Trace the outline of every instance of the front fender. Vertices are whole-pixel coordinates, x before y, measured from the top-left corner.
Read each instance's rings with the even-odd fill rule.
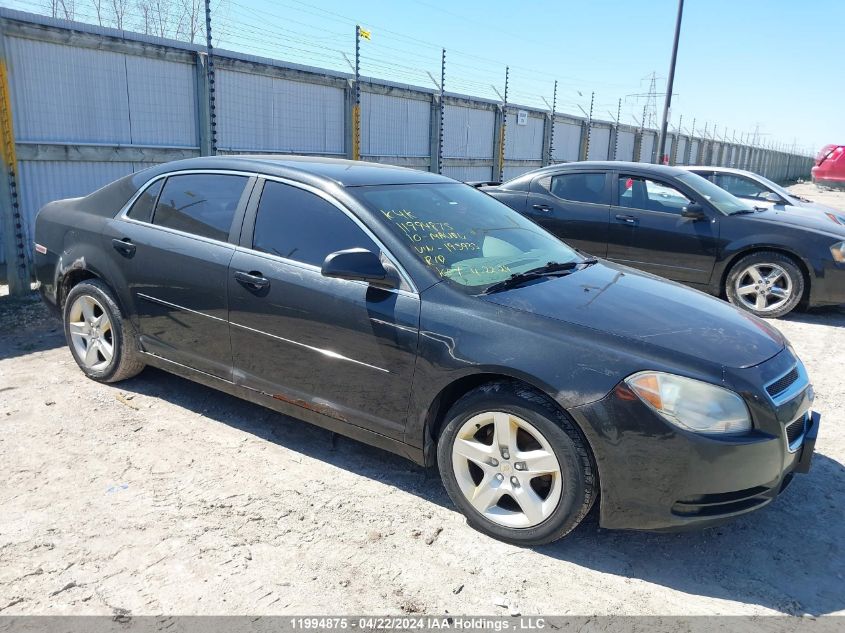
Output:
[[[811,279],[821,271],[824,265],[820,258],[811,259],[802,253],[808,253],[806,241],[802,244],[792,240],[784,241],[784,236],[771,233],[761,233],[743,237],[728,244],[723,250],[720,257],[715,266],[712,281],[711,293],[718,296],[722,293],[726,276],[732,265],[741,257],[752,252],[766,250],[781,252],[789,255],[802,264],[805,270],[810,272]]]
[[[667,351],[645,342],[628,339],[592,329],[558,321],[473,298],[440,284],[422,294],[418,358],[411,393],[405,442],[418,448],[424,448],[431,411],[439,406],[439,399],[445,390],[458,383],[474,384],[472,377],[483,379],[510,378],[522,381],[548,396],[565,410],[601,400],[625,377],[643,369],[665,370],[710,380],[715,376],[721,377],[721,367],[687,355],[674,354],[674,361]]]

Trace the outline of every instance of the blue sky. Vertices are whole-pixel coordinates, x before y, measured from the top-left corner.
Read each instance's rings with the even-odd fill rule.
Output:
[[[595,91],[595,117],[607,120],[616,115],[618,99],[622,98],[622,121],[633,124],[641,118],[646,99],[652,73],[656,73],[657,92],[664,93],[678,0],[573,0],[508,2],[472,0],[445,2],[438,0],[211,0],[222,5],[214,19],[221,47],[341,70],[350,70],[345,58],[354,56],[354,25],[356,21],[372,31],[372,41],[362,43],[362,74],[432,87],[427,71],[439,79],[441,46],[447,49],[447,91],[494,98],[503,91],[505,64],[510,66],[509,102],[544,107],[544,98],[551,103],[554,79],[559,81],[558,110],[575,114],[589,108],[591,92]],[[716,125],[718,136],[739,137],[759,131],[760,142],[792,145],[811,153],[828,142],[845,143],[845,86],[841,68],[845,6],[844,0],[686,0],[672,108],[672,127],[676,127],[682,114],[685,132],[696,122],[696,131]],[[91,21],[91,0],[75,0],[80,21]],[[10,0],[3,4],[30,11],[37,10],[38,0]],[[656,101],[658,121],[662,108],[662,94]]]

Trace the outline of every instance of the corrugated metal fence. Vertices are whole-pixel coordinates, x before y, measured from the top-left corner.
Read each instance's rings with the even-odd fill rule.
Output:
[[[17,200],[22,215],[21,239],[30,258],[33,222],[37,210],[49,200],[84,195],[123,175],[159,162],[199,155],[207,145],[207,83],[205,51],[203,47],[0,8],[0,47],[7,66],[17,164]],[[234,53],[215,51],[218,153],[271,152],[351,157],[351,124],[352,84],[350,75]],[[655,161],[656,132],[563,114],[551,118],[550,113],[510,104],[505,114],[500,103],[460,95],[446,94],[441,170],[444,174],[460,180],[491,180],[502,170],[506,179],[553,161],[595,159]],[[439,97],[437,91],[367,78],[362,82],[361,151],[363,159],[436,171],[439,152]],[[677,164],[707,163],[745,167],[779,180],[809,174],[810,158],[675,134],[667,142],[667,152]],[[17,242],[8,234],[1,242],[0,263]],[[505,125],[504,165],[498,165],[499,129]]]

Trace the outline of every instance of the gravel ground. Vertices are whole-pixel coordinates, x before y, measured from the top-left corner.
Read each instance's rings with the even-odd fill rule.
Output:
[[[85,379],[72,360],[58,325],[35,299],[0,299],[0,614],[300,614],[313,613],[542,614],[845,614],[845,380],[845,308],[827,309],[776,321],[805,361],[816,386],[823,421],[812,473],[796,478],[789,490],[769,507],[723,527],[684,534],[614,532],[598,529],[594,514],[566,540],[542,548],[522,549],[493,541],[470,529],[448,500],[436,475],[387,453],[343,438],[332,448],[329,433],[151,368],[127,382],[110,387]],[[845,193],[819,193],[810,185],[798,185],[802,194],[845,209]]]

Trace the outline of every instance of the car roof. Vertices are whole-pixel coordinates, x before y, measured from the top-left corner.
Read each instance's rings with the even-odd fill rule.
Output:
[[[434,173],[385,164],[314,156],[278,155],[238,155],[234,156],[216,156],[193,158],[168,162],[142,172],[147,177],[178,171],[200,169],[218,169],[254,172],[271,176],[276,176],[316,185],[331,183],[344,186],[384,185],[430,183],[455,183],[452,179]]]
[[[752,176],[758,176],[753,172],[737,168],[718,166],[692,165],[680,166],[678,168],[690,171],[703,170],[716,172],[740,174]]]
[[[668,166],[646,163],[622,161],[578,161],[569,163],[559,163],[541,168],[530,173],[538,174],[548,171],[552,172],[559,171],[575,171],[595,169],[604,170],[613,170],[636,171],[652,173],[667,176],[677,176],[686,172],[679,167]]]

